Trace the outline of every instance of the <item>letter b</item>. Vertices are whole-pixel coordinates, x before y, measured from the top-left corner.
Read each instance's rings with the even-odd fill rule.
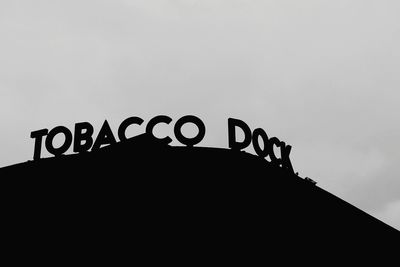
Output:
[[[74,143],[73,151],[77,153],[78,153],[89,151],[93,144],[93,139],[92,137],[94,130],[93,126],[88,122],[80,122],[82,123],[77,123],[75,124]],[[86,141],[83,143],[82,145],[82,141]],[[84,132],[82,131],[85,130]]]

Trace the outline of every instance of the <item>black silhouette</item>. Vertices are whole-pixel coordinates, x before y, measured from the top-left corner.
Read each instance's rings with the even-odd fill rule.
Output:
[[[102,261],[110,254],[112,263],[120,259],[129,259],[133,262],[144,260],[149,263],[205,263],[209,264],[258,262],[265,264],[279,260],[277,266],[284,265],[286,261],[324,266],[336,261],[345,265],[351,260],[358,263],[366,263],[375,258],[383,261],[395,258],[394,252],[399,240],[398,231],[318,187],[312,179],[302,179],[290,170],[268,162],[263,158],[237,150],[197,147],[170,147],[167,140],[157,139],[147,133],[139,136],[79,154],[65,155],[22,163],[0,169],[2,200],[3,243],[10,247],[19,246],[22,242],[32,253],[23,257],[37,257],[39,250],[47,256],[55,255],[61,259],[81,255]],[[77,151],[87,151],[84,146],[75,145]],[[143,123],[135,119],[134,123]]]

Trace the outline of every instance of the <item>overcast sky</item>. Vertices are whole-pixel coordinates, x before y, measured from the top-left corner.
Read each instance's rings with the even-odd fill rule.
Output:
[[[0,0],[0,167],[32,159],[33,153],[33,141],[29,136],[32,130],[64,125],[72,129],[75,122],[90,121],[98,129],[106,118],[115,131],[122,120],[130,116],[139,116],[146,120],[158,114],[167,114],[175,120],[188,113],[201,117],[207,126],[206,138],[200,145],[207,146],[228,147],[227,120],[231,116],[246,121],[252,129],[261,127],[271,136],[276,136],[293,146],[291,157],[294,167],[302,177],[308,176],[317,181],[319,186],[400,230],[400,173],[399,169],[400,149],[399,135],[400,99],[400,2],[385,0],[258,0],[94,0],[36,1]],[[173,133],[168,127],[160,127],[158,134]],[[131,136],[145,130],[140,129],[130,129]]]

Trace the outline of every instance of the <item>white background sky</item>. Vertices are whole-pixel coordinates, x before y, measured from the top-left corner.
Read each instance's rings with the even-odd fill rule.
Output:
[[[227,147],[227,117],[245,120],[251,128],[262,127],[271,136],[276,136],[293,146],[291,157],[296,171],[317,181],[319,186],[400,230],[399,124],[400,108],[398,104],[400,97],[400,2],[395,0],[278,0],[274,1],[260,0],[141,0],[93,0],[37,1],[0,0],[0,167],[32,159],[34,142],[29,137],[30,131],[64,125],[72,129],[75,122],[90,121],[98,128],[106,118],[115,131],[122,120],[130,116],[140,116],[146,120],[158,114],[165,114],[177,119],[183,115],[194,114],[202,118],[207,127],[207,135],[201,145]],[[144,129],[135,129],[130,134],[140,133]],[[173,132],[165,127],[164,132]]]

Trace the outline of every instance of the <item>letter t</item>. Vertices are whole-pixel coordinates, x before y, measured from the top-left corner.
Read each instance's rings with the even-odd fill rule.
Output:
[[[30,137],[35,139],[34,152],[34,154],[33,159],[36,160],[40,159],[41,155],[42,139],[42,138],[48,134],[48,129],[42,129],[37,131],[31,132],[31,133]]]

